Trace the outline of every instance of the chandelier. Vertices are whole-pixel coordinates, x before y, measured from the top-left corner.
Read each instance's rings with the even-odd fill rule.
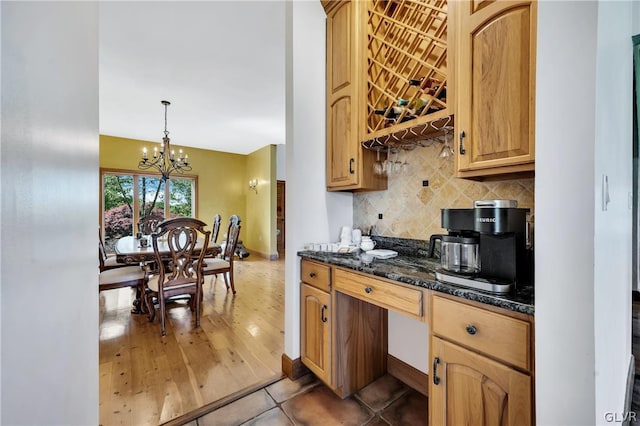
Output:
[[[151,168],[157,169],[160,173],[164,181],[169,179],[172,172],[184,173],[192,170],[188,160],[188,154],[184,154],[181,148],[176,156],[175,151],[170,148],[170,138],[168,137],[167,122],[167,108],[171,102],[164,100],[160,102],[164,105],[165,111],[165,125],[163,141],[162,145],[158,151],[158,147],[154,147],[153,158],[149,159],[146,146],[143,148],[142,157],[138,165],[139,170],[147,170]]]

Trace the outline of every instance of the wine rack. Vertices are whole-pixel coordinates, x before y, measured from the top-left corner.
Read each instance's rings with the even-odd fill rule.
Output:
[[[365,140],[392,140],[388,136],[409,135],[419,133],[411,130],[429,128],[428,124],[450,116],[451,110],[447,97],[448,74],[447,69],[447,0],[371,0],[369,4],[367,20],[367,92],[366,131]]]

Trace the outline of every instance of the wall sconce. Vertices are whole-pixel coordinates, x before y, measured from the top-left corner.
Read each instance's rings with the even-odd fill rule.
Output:
[[[256,193],[257,195],[257,190],[258,180],[256,179],[253,179],[249,180],[249,188],[250,190],[254,190]]]

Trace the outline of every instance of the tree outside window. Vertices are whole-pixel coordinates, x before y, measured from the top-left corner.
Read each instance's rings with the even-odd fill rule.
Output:
[[[195,178],[189,177],[172,178],[165,183],[161,178],[152,175],[132,174],[123,174],[112,172],[103,172],[102,176],[103,192],[103,236],[107,252],[113,252],[115,243],[120,237],[134,235],[134,226],[141,218],[151,214],[162,216],[166,218],[183,217],[194,217],[194,209]],[[168,211],[169,215],[164,214]]]

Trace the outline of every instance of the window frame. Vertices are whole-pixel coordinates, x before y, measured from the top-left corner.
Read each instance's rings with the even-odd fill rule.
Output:
[[[144,172],[137,170],[106,168],[100,168],[99,187],[100,204],[99,207],[99,222],[102,235],[104,235],[104,174],[125,175],[129,175],[133,176],[133,186],[134,190],[133,199],[133,215],[134,233],[135,231],[135,226],[139,221],[140,200],[139,195],[137,190],[140,177],[149,177],[160,178],[163,176],[158,173]],[[192,208],[192,218],[198,218],[198,176],[190,174],[178,174],[174,175],[176,179],[189,179],[193,181]],[[165,218],[170,214],[170,195],[169,191],[170,185],[165,183],[164,188],[164,206]]]

